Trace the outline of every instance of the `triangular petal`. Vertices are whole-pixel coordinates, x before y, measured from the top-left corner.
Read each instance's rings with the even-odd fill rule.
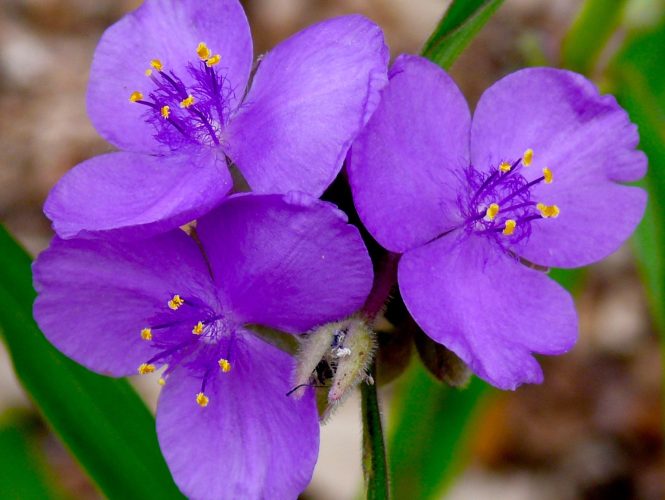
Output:
[[[135,374],[139,365],[156,353],[152,345],[141,338],[141,330],[149,326],[151,318],[168,310],[167,303],[174,293],[198,297],[211,303],[215,301],[214,289],[203,257],[195,242],[181,231],[177,231],[139,242],[114,242],[102,240],[63,240],[55,238],[49,248],[38,256],[33,266],[34,282],[38,295],[34,307],[35,319],[49,341],[68,356],[92,370],[106,374],[121,376]]]
[[[611,95],[602,96],[590,81],[577,73],[549,68],[529,68],[514,73],[493,84],[481,97],[474,115],[471,136],[472,163],[479,169],[495,167],[502,161],[519,159],[527,148],[534,150],[533,165],[522,170],[528,181],[540,177],[545,166],[554,174],[552,183],[542,183],[532,188],[533,201],[558,205],[560,212],[558,218],[532,222],[530,240],[518,252],[524,257],[538,264],[555,267],[575,267],[589,264],[603,258],[618,248],[634,230],[644,211],[647,196],[642,190],[621,186],[618,182],[636,181],[644,175],[647,165],[645,154],[635,149],[639,139],[636,127]]]
[[[371,261],[357,229],[347,223],[344,214],[330,204],[304,195],[267,195],[248,194],[231,197],[212,213],[199,221],[198,232],[211,266],[216,283],[229,302],[228,308],[243,322],[256,323],[296,333],[302,333],[319,324],[343,318],[361,307],[371,287],[373,275]]]
[[[144,238],[170,230],[193,220],[217,206],[230,190],[232,182],[225,160],[213,151],[206,148],[196,148],[190,153],[164,157],[122,152],[97,156],[78,165],[64,176],[52,190],[45,204],[44,210],[47,217],[53,221],[54,230],[63,238],[108,236],[129,239]]]
[[[572,299],[568,293],[543,273],[530,269],[492,247],[484,238],[471,236],[459,240],[451,235],[404,254],[399,265],[399,286],[407,308],[423,330],[434,340],[448,347],[467,363],[474,373],[499,388],[514,389],[522,383],[536,383],[542,381],[542,372],[532,353],[547,354],[561,354],[571,348],[577,337],[577,319]]]
[[[458,210],[455,204],[459,182],[455,172],[468,166],[468,142],[470,123],[470,113],[464,98],[452,79],[440,68],[423,58],[412,56],[400,56],[395,62],[390,73],[390,82],[382,94],[382,101],[366,127],[352,147],[348,169],[355,204],[362,221],[375,238],[386,248],[395,252],[401,252],[430,240],[456,224]]]
[[[380,28],[362,16],[354,15],[324,21],[296,34],[278,45],[261,60],[250,90],[238,116],[234,118],[226,132],[227,151],[255,192],[282,193],[297,190],[319,197],[340,170],[349,147],[369,118],[379,101],[379,91],[386,84],[388,53]]]
[[[188,497],[196,499],[245,498],[295,498],[309,484],[318,453],[319,430],[317,413],[312,392],[299,400],[287,396],[294,362],[287,354],[247,333],[242,333],[238,340],[232,369],[227,373],[220,373],[212,376],[205,391],[209,401],[206,407],[197,406],[196,399],[202,382],[185,368],[179,368],[169,376],[158,403],[157,428],[161,449],[177,484]]]
[[[154,140],[155,129],[144,119],[145,108],[128,101],[132,91],[146,91],[151,83],[144,73],[153,59],[159,59],[167,70],[174,70],[186,85],[194,83],[187,69],[187,63],[198,63],[196,48],[200,42],[205,42],[213,52],[221,54],[220,69],[238,99],[242,98],[252,63],[253,53],[250,30],[245,14],[238,0],[217,0],[213,2],[202,2],[198,0],[146,0],[142,5],[106,30],[96,50],[91,70],[87,102],[91,120],[101,135],[116,146],[130,151],[143,152],[164,151],[164,146]]]

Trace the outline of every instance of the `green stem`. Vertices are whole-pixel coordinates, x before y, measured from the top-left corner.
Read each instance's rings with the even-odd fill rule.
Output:
[[[382,425],[376,385],[364,383],[361,386],[361,403],[363,426],[363,466],[366,485],[366,500],[382,500],[390,498],[388,473],[385,444],[383,436]],[[376,378],[376,367],[373,361],[371,368],[371,376]]]

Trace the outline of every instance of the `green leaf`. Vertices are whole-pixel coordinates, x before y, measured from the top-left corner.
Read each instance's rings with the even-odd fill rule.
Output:
[[[29,422],[13,418],[5,420],[0,427],[0,486],[0,498],[7,500],[34,499],[54,500],[59,498],[63,498],[63,494],[55,487],[52,475],[48,474],[44,464],[44,458],[31,435]]]
[[[442,493],[462,468],[467,458],[467,439],[469,430],[473,428],[475,417],[482,413],[481,400],[491,391],[488,385],[474,377],[468,387],[462,390],[445,386],[431,377],[419,362],[414,364],[397,386],[392,411],[394,424],[389,440],[391,478],[394,497],[418,500],[440,498]]]
[[[436,63],[445,69],[449,69],[464,49],[501,5],[504,0],[453,0],[437,27],[425,44],[421,54]]]
[[[108,498],[183,498],[173,481],[158,447],[154,419],[143,402],[126,380],[113,379],[94,374],[61,354],[45,339],[32,318],[32,305],[35,295],[32,285],[30,257],[13,239],[4,228],[0,225],[0,253],[2,257],[0,275],[0,326],[18,378],[45,418],[86,471]],[[92,332],[80,332],[85,336]]]
[[[628,0],[586,0],[566,36],[563,43],[562,58],[563,66],[582,73],[589,73],[592,69],[607,42],[618,26]]]
[[[612,73],[615,85],[615,92],[620,103],[628,112],[631,118],[638,126],[640,134],[640,148],[647,154],[649,161],[649,169],[643,185],[649,191],[649,200],[645,217],[638,229],[633,240],[639,266],[646,289],[651,311],[662,335],[665,336],[665,256],[663,252],[665,245],[665,159],[665,74],[662,68],[662,51],[665,46],[665,21],[657,29],[630,39],[615,59],[612,66]]]

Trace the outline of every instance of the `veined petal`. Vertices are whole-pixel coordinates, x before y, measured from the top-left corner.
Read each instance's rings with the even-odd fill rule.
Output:
[[[166,147],[154,139],[154,128],[144,120],[145,108],[128,101],[130,94],[135,91],[143,91],[150,86],[150,81],[145,75],[145,70],[151,67],[151,61],[157,59],[162,63],[165,70],[174,70],[187,86],[194,83],[187,70],[187,63],[198,63],[197,46],[202,41],[216,54],[221,54],[221,59],[218,65],[238,99],[242,98],[252,63],[252,41],[246,17],[238,0],[217,0],[213,2],[202,2],[198,0],[146,0],[138,9],[125,16],[105,31],[95,52],[90,77],[87,102],[92,123],[103,137],[120,148],[137,152],[153,152],[164,151]]]
[[[93,371],[108,375],[123,376],[136,374],[137,367],[151,357],[155,352],[149,343],[141,339],[141,330],[149,326],[149,320],[167,309],[167,302],[176,291],[184,296],[195,296],[214,304],[214,288],[201,253],[194,241],[179,229],[151,239],[138,242],[116,242],[101,240],[63,240],[55,238],[48,249],[39,255],[33,266],[34,282],[38,295],[34,307],[35,319],[49,341],[65,354]]]
[[[362,305],[370,290],[372,282],[372,265],[367,252],[356,228],[348,224],[343,213],[330,204],[296,193],[284,196],[248,194],[233,196],[212,213],[199,221],[198,233],[209,260],[215,281],[229,303],[227,308],[233,311],[239,320],[248,323],[255,323],[295,333],[303,333],[317,325],[342,318],[357,311]]]
[[[407,308],[426,334],[453,351],[481,378],[502,389],[514,389],[523,383],[538,383],[542,381],[542,370],[532,354],[561,354],[571,348],[577,338],[577,319],[572,299],[568,293],[543,273],[527,268],[500,252],[495,252],[484,238],[472,236],[458,240],[451,235],[404,254],[400,260],[398,275],[400,290]]]
[[[237,342],[233,367],[228,373],[220,373],[212,377],[206,389],[207,405],[204,409],[195,403],[202,382],[185,369],[179,368],[170,375],[159,400],[157,416],[157,428],[161,449],[177,484],[188,497],[199,499],[238,498],[296,498],[309,483],[317,457],[319,437],[318,419],[312,391],[299,400],[285,396],[290,387],[293,360],[287,354],[247,333],[242,333]]]
[[[44,211],[48,218],[52,220],[54,229],[59,236],[64,238],[109,236],[128,239],[144,238],[170,230],[193,220],[217,206],[230,190],[232,182],[225,160],[209,148],[197,148],[186,153],[164,157],[122,152],[101,155],[81,163],[65,175],[52,190],[45,204]]]
[[[245,102],[225,133],[226,151],[237,165],[255,192],[280,193],[297,190],[319,197],[339,172],[349,147],[378,104],[380,89],[386,84],[388,53],[380,28],[363,16],[353,15],[324,21],[296,34],[278,45],[262,59]]]
[[[542,183],[532,188],[532,199],[547,204],[556,204],[560,210],[559,218],[533,222],[531,236],[527,245],[518,250],[522,256],[543,266],[572,267],[585,265],[601,259],[616,249],[632,232],[641,218],[645,207],[646,195],[642,190],[621,186],[619,182],[637,181],[645,174],[646,156],[635,149],[639,139],[636,126],[631,123],[627,114],[610,95],[601,96],[595,86],[581,75],[567,71],[548,68],[531,68],[516,72],[498,81],[482,95],[474,115],[471,136],[472,162],[476,168],[495,167],[502,161],[518,159],[529,148],[533,150],[533,164],[522,171],[529,181],[541,176],[543,168],[548,167],[553,175],[552,183]]]
[[[470,114],[464,98],[452,79],[442,70],[424,58],[403,55],[396,60],[390,72],[390,83],[383,91],[381,104],[352,148],[348,169],[355,204],[362,221],[375,238],[386,248],[395,252],[402,252],[428,241],[454,226],[459,220],[458,210],[455,204],[459,182],[455,172],[468,165],[468,141],[470,122]]]

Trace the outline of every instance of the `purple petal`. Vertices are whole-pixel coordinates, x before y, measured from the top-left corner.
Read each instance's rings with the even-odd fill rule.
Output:
[[[604,257],[616,249],[632,232],[641,218],[647,197],[642,190],[620,186],[617,182],[637,181],[645,174],[646,156],[635,148],[639,140],[636,127],[611,95],[601,96],[593,84],[580,75],[567,71],[545,68],[533,68],[519,71],[504,78],[489,88],[481,98],[474,116],[471,135],[472,162],[478,169],[496,166],[500,161],[518,159],[528,147],[534,150],[533,165],[526,170],[529,179],[540,176],[543,167],[549,167],[555,177],[551,184],[541,184],[532,189],[532,197],[547,204],[556,204],[561,212],[559,218],[533,222],[530,242],[520,253],[527,259],[546,266],[573,267],[589,264]]]
[[[33,266],[34,282],[38,295],[34,307],[35,319],[49,341],[65,354],[93,371],[118,376],[135,374],[138,366],[154,354],[150,344],[141,339],[141,331],[155,315],[166,310],[168,301],[176,290],[184,296],[195,296],[215,302],[214,289],[201,253],[195,243],[179,229],[170,233],[144,241],[123,243],[100,240],[63,240],[55,238],[50,247],[39,256]]]
[[[95,127],[104,138],[122,149],[139,152],[153,152],[163,150],[163,146],[154,140],[154,128],[144,121],[145,108],[127,100],[133,91],[147,91],[151,83],[144,73],[153,59],[161,60],[166,70],[173,70],[186,85],[194,83],[187,71],[187,64],[199,62],[196,50],[199,42],[205,42],[214,53],[223,56],[219,66],[238,98],[242,97],[252,63],[252,41],[246,17],[239,2],[235,0],[217,0],[213,2],[202,2],[198,0],[146,0],[141,7],[126,16],[105,31],[96,50],[91,70],[88,98],[88,111]]]
[[[230,372],[213,377],[206,390],[209,400],[208,406],[204,408],[197,406],[195,399],[202,382],[185,369],[177,369],[169,378],[159,400],[157,416],[157,428],[161,449],[177,484],[189,498],[295,498],[309,484],[318,453],[318,420],[312,392],[300,401],[285,395],[289,389],[292,360],[288,355],[245,332],[238,343],[234,365]]]
[[[537,383],[542,381],[542,371],[531,353],[548,354],[561,354],[571,348],[577,336],[577,320],[572,299],[568,293],[543,273],[529,269],[494,249],[484,238],[472,236],[460,241],[450,236],[403,254],[399,266],[399,286],[406,305],[415,320],[432,339],[448,347],[467,363],[474,373],[499,388],[514,389],[522,383]]]
[[[228,306],[242,322],[259,324],[301,334],[319,324],[340,319],[358,310],[363,304],[372,284],[372,266],[367,252],[356,228],[346,223],[344,214],[329,204],[304,195],[262,195],[251,194],[232,197],[222,204],[219,209],[199,221],[198,232],[212,268],[215,281],[229,302]]]
[[[231,188],[232,181],[224,159],[208,148],[197,148],[189,153],[163,157],[123,152],[107,154],[87,160],[67,173],[52,190],[45,204],[44,212],[53,222],[54,229],[62,238],[110,236],[124,238],[145,238],[180,226],[204,214],[219,204]]]
[[[381,103],[367,126],[353,146],[348,167],[349,177],[357,210],[365,226],[384,247],[395,252],[401,252],[426,242],[447,230],[456,223],[455,216],[458,212],[455,204],[458,181],[453,170],[468,165],[468,139],[470,124],[469,111],[463,96],[451,78],[441,69],[424,59],[416,56],[400,56],[395,62],[390,73],[390,83],[383,92]]]
[[[325,21],[300,32],[278,45],[262,59],[246,101],[227,131],[227,152],[238,166],[254,191],[280,193],[296,190],[319,196],[339,172],[349,147],[378,104],[380,89],[385,85],[388,54],[380,28],[362,16],[352,15]]]

